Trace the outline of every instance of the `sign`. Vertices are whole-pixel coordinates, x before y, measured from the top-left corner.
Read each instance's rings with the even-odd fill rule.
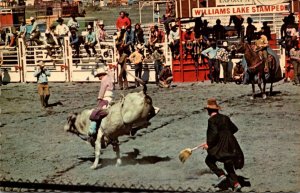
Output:
[[[220,6],[235,5],[251,5],[255,4],[253,2],[253,0],[216,0],[216,6]]]
[[[284,13],[289,12],[289,4],[278,4],[276,5],[268,5],[258,6],[254,5],[240,6],[234,6],[220,7],[200,8],[193,8],[192,11],[192,17],[200,17],[203,13],[204,15],[205,16],[224,15],[233,15],[252,14],[258,14],[277,13]]]
[[[267,0],[254,0],[255,4],[258,5],[274,5],[286,2],[289,2],[289,0],[271,0],[273,1]]]

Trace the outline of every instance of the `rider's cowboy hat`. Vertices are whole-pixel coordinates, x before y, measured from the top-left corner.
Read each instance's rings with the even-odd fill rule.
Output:
[[[106,75],[107,73],[107,69],[105,67],[102,67],[98,68],[94,76],[95,77],[99,77],[103,75]]]
[[[55,21],[59,22],[63,22],[64,21],[63,18],[60,17]]]
[[[37,66],[44,67],[45,65],[46,64],[42,61],[39,61],[37,65]]]
[[[216,99],[214,98],[210,98],[207,100],[207,104],[206,107],[203,108],[208,109],[220,110],[221,108],[217,103]]]

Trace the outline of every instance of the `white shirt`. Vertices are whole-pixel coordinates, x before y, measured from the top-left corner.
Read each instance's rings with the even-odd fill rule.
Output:
[[[60,24],[56,26],[55,33],[57,35],[67,35],[67,34],[69,31],[69,29],[67,25],[64,24],[60,25]]]
[[[173,43],[175,40],[179,40],[180,39],[179,34],[179,30],[178,29],[174,32],[172,29],[170,32],[170,39]]]
[[[73,18],[72,18],[68,21],[67,26],[70,28],[79,28],[80,26],[78,22],[73,20]]]

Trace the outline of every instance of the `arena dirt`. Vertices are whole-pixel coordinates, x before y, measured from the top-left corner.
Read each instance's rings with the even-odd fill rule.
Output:
[[[91,184],[95,183],[130,187],[131,185],[148,187],[152,184],[153,188],[168,187],[194,190],[214,191],[213,184],[217,178],[208,169],[204,162],[206,154],[203,150],[195,151],[188,161],[182,165],[178,158],[178,154],[182,149],[195,146],[205,141],[208,114],[203,110],[207,97],[216,97],[222,107],[222,113],[229,115],[239,129],[236,136],[245,154],[245,165],[243,169],[236,172],[240,175],[249,178],[252,186],[242,191],[268,191],[277,192],[300,191],[300,141],[299,117],[300,113],[300,88],[287,83],[280,82],[275,84],[275,95],[264,100],[259,96],[254,100],[250,101],[251,85],[225,84],[212,84],[206,82],[198,83],[179,84],[169,89],[159,89],[154,85],[148,85],[148,93],[153,99],[154,105],[161,109],[158,115],[152,119],[152,125],[145,129],[139,131],[135,137],[120,137],[123,166],[115,167],[115,155],[110,146],[101,155],[101,166],[95,170],[90,169],[94,156],[93,148],[75,135],[64,131],[63,127],[70,112],[77,112],[95,106],[100,83],[50,83],[51,89],[50,104],[58,105],[46,110],[42,110],[38,98],[36,84],[10,84],[2,86],[0,102],[1,108],[1,137],[0,178],[47,182],[82,184]],[[129,92],[140,91],[141,87],[127,91],[116,91],[116,100],[120,99],[121,95]]]

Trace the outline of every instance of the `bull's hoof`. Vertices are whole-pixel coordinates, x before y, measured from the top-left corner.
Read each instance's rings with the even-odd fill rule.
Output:
[[[117,167],[121,166],[122,162],[123,161],[119,158],[118,158],[116,163],[115,166]]]
[[[266,94],[263,94],[262,97],[264,99],[268,98],[267,97]]]
[[[254,100],[254,96],[252,96],[251,95],[250,100]]]
[[[98,166],[98,164],[94,164],[90,167],[92,169],[96,169]]]

